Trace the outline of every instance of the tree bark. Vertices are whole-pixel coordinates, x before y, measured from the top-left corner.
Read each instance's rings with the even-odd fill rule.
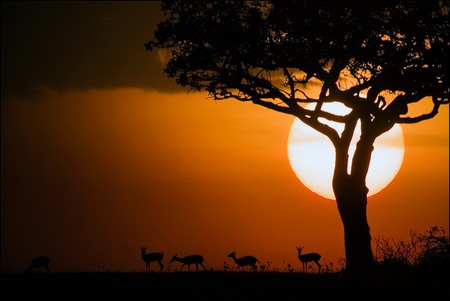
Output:
[[[346,185],[349,189],[345,194],[337,198],[337,205],[344,228],[344,234],[346,261],[346,274],[350,277],[363,277],[369,274],[374,264],[373,253],[372,254],[370,229],[368,224],[366,211],[367,203],[367,199],[366,194],[362,193],[363,189]]]
[[[373,139],[362,138],[357,146],[352,162],[352,169],[350,175],[347,171],[348,161],[347,147],[342,149],[336,148],[336,162],[333,180],[333,188],[336,198],[337,205],[344,228],[344,236],[346,260],[346,266],[345,271],[347,276],[352,277],[363,277],[369,274],[374,264],[374,260],[371,245],[371,239],[370,230],[367,219],[367,195],[368,191],[365,181],[370,161],[371,154],[373,150]]]

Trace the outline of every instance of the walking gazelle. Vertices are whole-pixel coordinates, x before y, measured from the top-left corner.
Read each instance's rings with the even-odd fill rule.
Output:
[[[196,254],[183,257],[179,258],[177,254],[176,254],[172,257],[171,262],[177,261],[182,263],[181,267],[181,271],[183,271],[183,267],[186,265],[188,265],[188,271],[190,271],[190,266],[191,264],[195,264],[196,268],[196,271],[198,271],[198,265],[199,265],[204,269],[202,270],[206,270],[205,266],[203,264],[204,260],[203,256]]]
[[[257,271],[257,267],[256,265],[257,261],[259,264],[259,260],[256,257],[252,256],[246,256],[238,258],[236,256],[236,252],[231,252],[231,253],[227,255],[229,257],[233,259],[240,269],[244,271],[245,267],[245,266],[249,266],[253,268],[254,271]]]

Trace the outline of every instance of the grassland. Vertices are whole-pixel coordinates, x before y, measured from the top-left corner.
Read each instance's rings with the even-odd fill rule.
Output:
[[[0,300],[189,300],[349,300],[446,300],[450,278],[449,273],[425,273],[388,271],[368,279],[346,280],[336,273],[316,274],[265,272],[213,272],[137,273],[39,273],[33,274],[1,273]]]

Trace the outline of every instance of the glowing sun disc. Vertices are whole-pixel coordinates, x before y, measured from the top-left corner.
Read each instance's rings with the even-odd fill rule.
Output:
[[[288,157],[292,168],[297,177],[308,189],[325,198],[334,200],[335,199],[332,187],[332,178],[335,162],[335,150],[330,140],[325,136],[303,123],[299,119],[295,119],[290,130],[288,142]],[[393,128],[376,139],[366,180],[366,184],[369,189],[368,197],[381,191],[394,179],[401,167],[404,155],[404,145],[403,134],[401,126],[396,124]],[[349,109],[339,103],[327,103],[323,105],[323,109],[332,113],[343,115],[349,112]],[[360,135],[360,125],[358,122],[349,151],[349,165],[355,150],[357,140]],[[321,120],[334,128],[341,134],[343,128],[342,124]],[[306,106],[309,109],[314,109],[314,104]]]

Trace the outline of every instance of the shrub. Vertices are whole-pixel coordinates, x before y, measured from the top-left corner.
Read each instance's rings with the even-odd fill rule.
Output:
[[[376,261],[379,265],[391,267],[401,267],[414,266],[438,268],[443,268],[448,269],[450,266],[450,245],[449,238],[442,227],[434,226],[427,230],[424,234],[418,234],[412,231],[410,233],[410,241],[398,240],[391,238],[378,237],[373,239],[375,246],[375,257]]]

